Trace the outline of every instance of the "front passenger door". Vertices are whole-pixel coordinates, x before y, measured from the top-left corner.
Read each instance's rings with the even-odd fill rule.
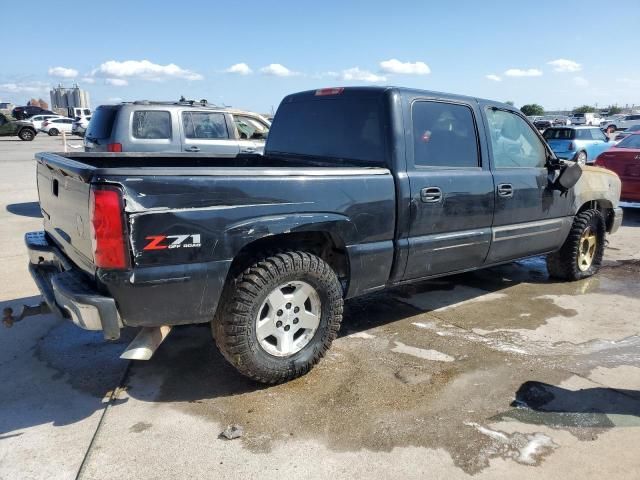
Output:
[[[485,110],[491,147],[492,167],[495,185],[495,206],[492,231],[492,242],[487,259],[488,264],[511,260],[531,255],[549,252],[560,247],[566,237],[571,224],[570,209],[573,198],[571,190],[566,196],[548,188],[546,161],[548,153],[544,143],[539,136],[522,117],[515,112],[488,106]]]

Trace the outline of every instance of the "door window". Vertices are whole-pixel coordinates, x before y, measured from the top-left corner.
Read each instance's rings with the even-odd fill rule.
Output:
[[[586,140],[590,141],[593,140],[590,129],[580,129],[576,131],[576,139],[581,140]]]
[[[547,152],[543,144],[527,122],[516,114],[507,111],[490,108],[486,111],[491,140],[494,168],[526,167],[531,168],[540,168],[545,165]]]
[[[479,167],[479,160],[476,130],[471,109],[467,106],[447,103],[426,101],[418,101],[413,104],[412,115],[414,146],[414,162],[415,166],[440,167]]]
[[[169,111],[135,111],[133,115],[132,126],[132,134],[135,139],[167,139],[171,138],[171,116]]]
[[[604,133],[599,129],[591,129],[591,134],[593,139],[595,140],[606,141],[606,138]]]
[[[183,112],[182,117],[183,125],[186,138],[193,139],[228,139],[229,136],[224,114],[220,113],[198,112]]]
[[[266,139],[270,128],[264,123],[257,119],[252,117],[239,115],[234,115],[233,119],[241,139],[253,139],[262,140]]]

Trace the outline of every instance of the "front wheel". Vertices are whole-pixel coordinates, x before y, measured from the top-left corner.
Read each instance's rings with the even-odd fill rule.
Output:
[[[271,256],[257,262],[236,277],[232,284],[226,289],[212,325],[213,336],[223,356],[241,373],[257,381],[270,384],[281,383],[306,374],[324,355],[337,335],[342,318],[343,302],[341,285],[332,268],[321,258],[306,252],[292,251]]]
[[[35,137],[35,132],[32,130],[28,128],[24,128],[18,133],[18,137],[23,141],[32,141]]]
[[[576,162],[580,164],[581,165],[585,165],[587,161],[587,154],[585,151],[581,151],[577,154],[576,158]]]
[[[547,268],[550,276],[565,280],[577,280],[593,276],[599,269],[603,259],[606,229],[603,216],[599,210],[591,209],[582,212],[576,216],[569,234],[559,251],[547,255]]]

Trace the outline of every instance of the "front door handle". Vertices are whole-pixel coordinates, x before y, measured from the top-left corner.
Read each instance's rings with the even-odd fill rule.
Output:
[[[185,150],[189,152],[199,152],[200,150],[200,148],[196,146],[189,146],[191,147],[187,147]]]
[[[511,184],[504,183],[497,186],[497,190],[498,196],[503,197],[509,197],[507,198],[513,197],[513,188],[512,184]]]
[[[442,190],[438,187],[426,187],[421,189],[420,193],[421,201],[425,203],[437,203],[442,201]]]

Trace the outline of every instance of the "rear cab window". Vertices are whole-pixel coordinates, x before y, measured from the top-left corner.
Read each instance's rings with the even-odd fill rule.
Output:
[[[476,127],[471,108],[465,105],[430,101],[415,101],[412,107],[412,117],[414,152],[414,166],[419,167],[444,167],[453,168],[480,167]]]
[[[292,95],[284,99],[278,109],[267,140],[266,153],[270,155],[282,154],[315,157],[326,163],[382,166],[386,164],[385,143],[386,133],[383,126],[384,112],[384,95],[380,92],[362,92],[338,89],[334,89],[336,93],[323,94],[321,90]]]

